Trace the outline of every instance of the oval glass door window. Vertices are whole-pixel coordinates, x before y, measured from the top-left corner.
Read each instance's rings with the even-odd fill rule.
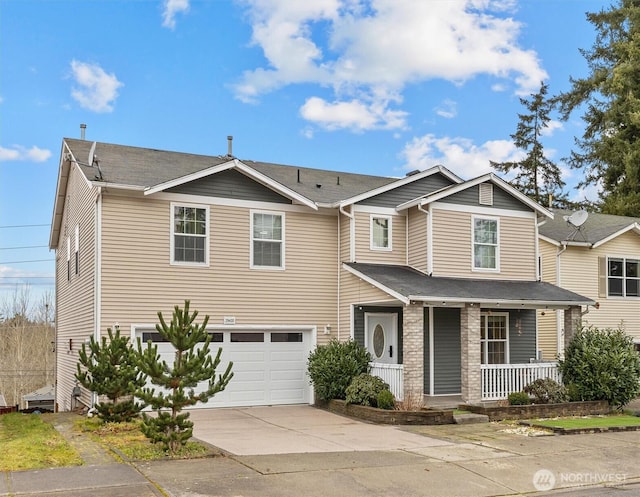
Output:
[[[380,358],[383,356],[385,348],[385,335],[383,327],[379,324],[377,324],[374,329],[373,334],[372,340],[373,344],[373,350],[376,358]]]

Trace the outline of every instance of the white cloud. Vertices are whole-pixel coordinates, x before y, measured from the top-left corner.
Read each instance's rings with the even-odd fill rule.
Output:
[[[449,119],[453,118],[457,116],[457,103],[449,99],[445,99],[435,110],[438,115],[445,118]]]
[[[72,59],[71,66],[74,80],[78,86],[72,89],[71,95],[82,107],[95,112],[111,112],[113,109],[113,104],[118,95],[118,89],[124,85],[119,81],[115,75],[106,73],[99,65],[81,62]]]
[[[431,133],[424,136],[415,138],[405,145],[401,155],[406,161],[405,167],[410,170],[417,169],[425,169],[437,165],[442,165],[464,178],[469,179],[492,171],[490,160],[495,162],[518,161],[523,158],[523,152],[517,149],[511,141],[505,140],[488,141],[481,145],[475,145],[470,139],[459,137],[437,137]]]
[[[175,18],[178,13],[185,13],[189,10],[190,4],[190,0],[164,0],[163,5],[164,9],[162,14],[163,18],[162,26],[170,29],[174,29],[176,23]]]
[[[562,122],[555,120],[550,120],[547,124],[547,126],[542,128],[541,131],[541,136],[552,136],[556,130],[563,130],[564,126]]]
[[[310,83],[332,88],[335,97],[330,105],[325,101],[320,113],[319,97],[310,95],[305,106],[311,101],[317,112],[302,111],[306,119],[327,127],[327,115],[330,111],[337,119],[329,119],[332,129],[345,128],[362,129],[354,125],[354,102],[358,101],[357,110],[365,123],[381,106],[393,115],[401,110],[391,109],[384,95],[393,94],[400,95],[406,85],[432,79],[443,79],[458,84],[482,74],[491,76],[493,89],[499,91],[510,85],[518,94],[530,95],[547,76],[535,52],[521,47],[518,43],[521,25],[508,15],[515,4],[511,1],[477,0],[417,1],[413,0],[308,0],[301,2],[286,0],[244,0],[253,29],[252,43],[262,49],[268,65],[246,71],[234,88],[237,98],[243,101],[255,101],[261,95],[292,84]],[[406,120],[393,118],[383,126],[403,127]],[[377,97],[363,100],[361,94]],[[340,116],[344,116],[344,123],[339,123]]]
[[[39,162],[43,162],[49,159],[51,155],[51,151],[34,146],[28,149],[19,145],[14,145],[10,148],[7,148],[0,146],[0,162],[5,161],[18,161]]]

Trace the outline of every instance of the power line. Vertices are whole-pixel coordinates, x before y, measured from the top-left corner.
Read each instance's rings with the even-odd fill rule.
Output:
[[[0,250],[13,250],[24,249],[41,248],[45,248],[49,246],[45,245],[34,245],[33,246],[29,246],[9,247],[0,247]]]
[[[16,279],[54,279],[56,275],[48,276],[6,276],[0,275],[0,279],[4,278],[9,279],[9,278]]]
[[[18,261],[4,262],[0,262],[0,264],[16,264],[25,263],[44,262],[52,262],[56,260],[54,259],[42,259],[38,260],[28,260]]]
[[[50,226],[49,222],[48,224],[38,224],[18,225],[10,225],[0,226],[0,229],[11,228],[24,228],[39,227]]]

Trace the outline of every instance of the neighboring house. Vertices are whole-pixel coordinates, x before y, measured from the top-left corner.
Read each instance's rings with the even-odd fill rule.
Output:
[[[539,242],[543,280],[584,295],[595,302],[593,306],[586,307],[582,320],[584,325],[591,325],[601,328],[622,328],[640,345],[640,218],[559,210],[554,212],[555,216],[539,227]],[[545,359],[554,359],[563,353],[566,333],[562,311],[549,310],[539,317],[540,344]]]
[[[22,400],[24,409],[45,409],[50,411],[54,411],[55,391],[55,385],[47,385],[31,393],[23,395]]]
[[[230,155],[204,156],[69,139],[63,140],[49,247],[56,250],[57,405],[68,411],[77,401],[89,406],[96,400],[74,381],[79,348],[92,336],[99,337],[116,323],[134,339],[159,341],[155,328],[158,310],[166,317],[186,299],[208,320],[213,344],[223,348],[221,367],[233,359],[235,376],[225,391],[214,397],[207,406],[234,406],[307,403],[314,401],[306,373],[307,354],[318,344],[354,338],[373,354],[376,374],[388,376],[398,398],[421,399],[455,394],[468,403],[507,395],[505,376],[519,367],[536,376],[538,346],[536,309],[566,309],[565,317],[572,327],[591,299],[538,280],[538,224],[554,215],[491,173],[465,182],[441,165],[397,179],[240,160]],[[170,345],[157,342],[161,355],[170,360]]]

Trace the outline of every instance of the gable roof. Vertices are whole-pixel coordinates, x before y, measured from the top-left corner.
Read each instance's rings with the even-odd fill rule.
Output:
[[[429,276],[409,266],[361,263],[344,263],[343,268],[392,296],[405,303],[416,301],[438,304],[480,303],[489,306],[509,305],[530,308],[548,307],[553,308],[560,308],[572,305],[594,305],[595,301],[546,282],[440,277]]]
[[[539,227],[539,235],[554,244],[579,245],[584,245],[595,248],[631,230],[640,234],[640,218],[594,213],[589,213],[585,222],[578,229],[572,225],[565,219],[575,211],[556,209],[554,220],[549,220]]]
[[[536,202],[497,176],[493,173],[488,173],[466,181],[452,185],[430,193],[399,205],[396,209],[403,210],[418,205],[423,206],[446,198],[450,196],[485,182],[490,182],[505,191],[509,194],[541,215],[550,218],[554,217],[553,213]]]

